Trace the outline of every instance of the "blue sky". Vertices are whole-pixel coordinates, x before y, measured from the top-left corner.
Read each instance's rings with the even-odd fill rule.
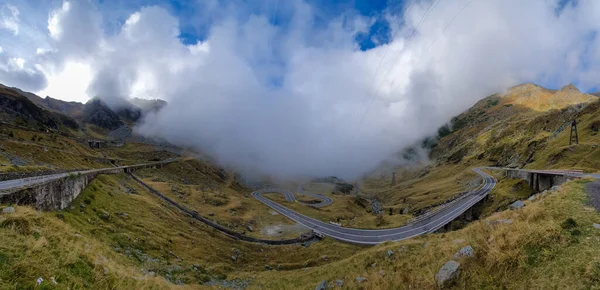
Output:
[[[165,0],[137,0],[127,1],[99,0],[99,6],[103,14],[108,15],[111,22],[105,23],[107,31],[117,31],[122,24],[130,14],[145,6],[157,5],[166,8],[180,20],[180,39],[185,44],[192,44],[205,39],[211,24],[210,17],[202,19],[197,16],[203,14],[196,0],[171,1]],[[318,8],[320,13],[315,18],[315,23],[325,22],[353,10],[359,15],[376,18],[369,32],[356,35],[356,40],[362,50],[366,50],[389,42],[391,37],[390,32],[390,23],[383,17],[385,13],[395,12],[399,13],[404,5],[404,0],[395,1],[381,0],[337,0],[331,1],[309,0],[308,3]],[[246,6],[245,15],[239,15],[243,17],[253,13],[269,15],[273,24],[285,25],[286,15],[282,15],[281,6],[285,4],[285,0],[276,0],[260,1],[256,0],[234,1],[227,1],[219,0],[219,3],[233,3],[239,6]]]
[[[3,0],[0,6],[0,82],[45,96],[84,102],[93,97],[101,97],[106,101],[134,97],[165,99],[171,105],[146,128],[148,133],[210,150],[225,163],[252,171],[259,169],[274,173],[316,173],[349,176],[370,168],[405,146],[411,145],[484,97],[525,82],[533,82],[555,90],[572,82],[583,91],[596,90],[600,79],[600,23],[600,1],[544,0],[439,0],[418,0],[410,11],[401,11],[409,2],[365,0],[324,1],[314,0],[195,0],[173,2],[162,0],[73,0],[69,1]]]

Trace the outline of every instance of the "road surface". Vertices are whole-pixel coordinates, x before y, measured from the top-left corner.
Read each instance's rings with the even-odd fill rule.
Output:
[[[369,245],[382,243],[388,241],[398,241],[424,234],[434,232],[459,216],[472,206],[481,200],[493,189],[496,184],[496,179],[484,172],[479,168],[475,168],[474,171],[484,178],[481,186],[458,199],[444,206],[440,209],[431,214],[419,217],[406,226],[395,228],[378,230],[374,230],[347,228],[324,222],[318,220],[298,213],[263,196],[263,193],[271,192],[280,193],[284,195],[287,201],[293,202],[295,199],[292,193],[286,190],[274,189],[268,189],[256,191],[252,193],[253,196],[266,205],[283,215],[321,234],[343,241],[352,243]]]
[[[128,166],[122,166],[107,168],[87,170],[77,171],[62,173],[32,177],[2,181],[0,183],[0,195],[2,195],[1,191],[33,186],[39,183],[43,183],[52,180],[63,178],[70,175],[77,174],[86,174],[96,172],[101,173],[107,171],[118,169],[134,168],[139,167],[157,165],[161,164],[165,164],[174,161],[172,160],[166,160],[164,161],[145,164],[141,164]]]

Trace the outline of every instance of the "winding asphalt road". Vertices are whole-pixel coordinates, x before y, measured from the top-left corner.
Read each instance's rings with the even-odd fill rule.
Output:
[[[406,226],[395,228],[378,230],[374,230],[347,228],[324,222],[318,220],[298,213],[263,196],[264,193],[280,193],[284,195],[286,200],[293,203],[295,199],[293,193],[287,190],[277,189],[265,189],[253,192],[252,195],[261,202],[283,215],[311,229],[316,232],[342,241],[359,244],[364,244],[368,245],[377,244],[389,241],[398,241],[424,234],[434,232],[459,216],[472,206],[481,200],[493,189],[497,182],[495,178],[488,174],[482,171],[482,168],[472,169],[483,178],[483,182],[480,187],[443,206],[438,210],[430,214],[419,217]],[[324,200],[324,196],[312,194],[311,196]]]
[[[87,170],[76,171],[61,173],[39,176],[17,179],[2,181],[0,182],[0,195],[4,194],[1,191],[14,189],[16,188],[29,187],[37,184],[46,182],[52,180],[60,179],[73,174],[86,174],[95,172],[100,173],[107,171],[118,169],[123,169],[132,168],[155,165],[161,164],[165,164],[174,161],[174,159],[170,159],[160,162],[155,162],[151,163],[134,165],[126,166],[122,166],[107,168]]]

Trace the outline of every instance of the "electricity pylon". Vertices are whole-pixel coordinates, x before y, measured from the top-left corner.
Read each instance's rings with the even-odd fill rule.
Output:
[[[569,145],[578,144],[578,138],[577,127],[577,123],[575,119],[571,122],[571,125],[570,138]]]

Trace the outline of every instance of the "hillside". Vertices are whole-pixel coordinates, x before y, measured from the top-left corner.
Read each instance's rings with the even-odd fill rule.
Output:
[[[3,88],[0,95],[0,116],[6,120],[0,131],[0,174],[4,179],[80,169],[101,168],[173,159],[172,163],[156,168],[146,168],[132,173],[155,191],[147,189],[127,174],[101,175],[95,178],[71,204],[62,211],[38,212],[29,206],[1,204],[0,209],[13,209],[0,214],[0,288],[98,289],[312,289],[324,283],[328,289],[436,289],[435,275],[446,262],[454,259],[460,263],[460,274],[444,287],[462,289],[591,289],[600,281],[600,232],[594,224],[600,222],[600,214],[589,203],[590,188],[598,185],[587,180],[572,181],[528,199],[534,192],[524,180],[505,178],[501,171],[488,172],[500,180],[487,199],[473,210],[473,221],[461,217],[449,223],[453,229],[374,246],[359,246],[327,238],[299,244],[280,246],[244,242],[224,234],[176,208],[163,197],[235,233],[259,239],[276,240],[295,238],[311,230],[294,222],[258,201],[250,194],[261,182],[248,184],[234,170],[222,168],[192,150],[135,139],[115,138],[114,134],[127,134],[140,116],[156,107],[142,101],[126,112],[111,109],[99,100],[93,100],[82,106],[77,128],[67,127],[59,116],[74,119],[32,101],[19,91]],[[268,198],[298,212],[322,221],[339,223],[342,227],[381,229],[401,226],[411,219],[479,186],[481,180],[470,168],[478,166],[578,169],[590,172],[600,172],[600,99],[580,92],[572,84],[554,92],[532,84],[525,84],[485,98],[453,119],[428,141],[429,160],[416,159],[408,166],[382,168],[358,181],[343,181],[333,177],[289,181],[284,184],[269,185],[317,193],[333,199],[333,203],[323,208],[312,208],[297,202],[288,202],[279,194],[266,194]],[[568,145],[571,119],[578,120],[579,144]],[[472,246],[473,256],[453,257],[464,246]],[[525,205],[521,210],[508,210],[510,203],[524,199]],[[97,147],[89,146],[88,139],[108,141]],[[296,199],[311,203],[312,197],[297,194]],[[344,192],[338,189],[341,185],[353,188]],[[409,157],[411,149],[401,152]]]

